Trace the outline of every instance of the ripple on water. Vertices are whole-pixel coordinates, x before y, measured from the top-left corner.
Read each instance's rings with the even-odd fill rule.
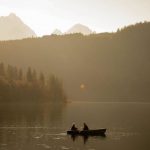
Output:
[[[32,136],[34,137],[32,138],[39,139],[43,137],[43,134],[39,135]]]
[[[62,138],[58,137],[55,137],[52,139],[56,140],[60,140]]]
[[[37,145],[42,147],[46,149],[50,149],[52,147],[46,144],[37,144]]]
[[[62,146],[61,149],[64,150],[68,150],[69,148],[65,146]]]
[[[0,144],[2,146],[7,146],[7,144]]]
[[[129,132],[117,131],[119,132],[116,131],[112,132],[114,131],[110,132],[109,131],[108,136],[113,140],[119,140],[124,137],[128,137],[137,135],[137,133]]]

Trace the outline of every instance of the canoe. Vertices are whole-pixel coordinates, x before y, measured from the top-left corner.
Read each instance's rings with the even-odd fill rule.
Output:
[[[104,128],[102,129],[89,130],[85,130],[79,131],[80,130],[75,131],[71,130],[67,131],[67,134],[72,135],[77,135],[88,136],[92,136],[105,135],[106,129]]]

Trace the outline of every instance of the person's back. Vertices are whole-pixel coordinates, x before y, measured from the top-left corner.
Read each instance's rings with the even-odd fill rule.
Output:
[[[75,125],[74,123],[71,128],[72,132],[73,131],[79,130],[78,129]]]
[[[83,130],[89,130],[89,128],[85,122],[84,125]]]

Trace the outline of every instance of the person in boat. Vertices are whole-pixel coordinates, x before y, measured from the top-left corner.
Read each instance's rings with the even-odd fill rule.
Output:
[[[74,122],[71,128],[72,131],[77,131],[78,129],[75,125],[75,124]]]
[[[86,123],[82,124],[84,125],[83,130],[89,130],[89,128]]]

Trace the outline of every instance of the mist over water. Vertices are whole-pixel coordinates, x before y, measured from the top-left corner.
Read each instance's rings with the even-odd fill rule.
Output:
[[[117,103],[110,102],[105,103],[97,102],[73,102],[65,105],[51,104],[49,105],[45,104],[36,106],[18,105],[0,105],[0,149],[14,150],[17,149],[26,150],[24,149],[32,150],[39,149],[37,150],[50,149],[56,150],[59,149],[70,149],[74,150],[81,149],[93,149],[97,150],[101,148],[101,149],[106,150],[110,149],[114,150],[118,149],[127,150],[142,150],[140,149],[148,150],[150,147],[149,141],[150,137],[150,103]],[[82,127],[84,121],[87,123],[91,129],[102,128],[107,128],[106,137],[89,137],[86,139],[80,136],[73,140],[71,137],[66,134],[66,132],[71,126],[72,122],[75,122],[78,127]]]

